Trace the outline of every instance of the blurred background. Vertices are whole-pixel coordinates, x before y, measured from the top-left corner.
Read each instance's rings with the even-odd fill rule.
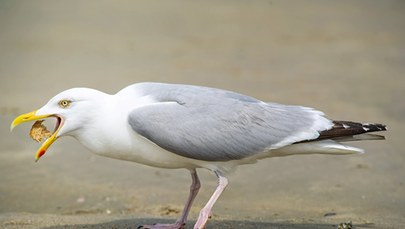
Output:
[[[0,0],[0,227],[13,228],[74,227],[81,225],[93,224],[102,227],[138,225],[148,218],[175,219],[181,210],[186,198],[190,181],[188,172],[184,170],[163,170],[101,157],[92,154],[72,138],[60,138],[38,163],[34,163],[35,152],[40,146],[28,137],[30,124],[19,127],[11,134],[8,127],[15,116],[39,108],[57,93],[72,87],[90,87],[112,94],[130,84],[147,81],[190,84],[222,88],[250,95],[265,101],[303,105],[322,110],[332,119],[383,123],[388,125],[387,140],[354,143],[367,150],[366,155],[330,156],[315,155],[266,159],[255,165],[242,166],[230,176],[230,186],[214,207],[213,218],[208,228],[276,228],[281,225],[290,228],[328,228],[341,222],[351,221],[359,227],[390,228],[405,228],[405,154],[403,145],[405,124],[405,1],[347,1],[317,0],[303,1],[242,1],[181,1],[124,1]],[[195,220],[217,184],[215,176],[207,171],[201,170],[202,189],[191,212],[190,220]]]

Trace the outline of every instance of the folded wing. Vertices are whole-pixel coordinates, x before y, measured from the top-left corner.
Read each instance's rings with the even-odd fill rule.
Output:
[[[181,85],[149,84],[143,86],[143,94],[152,98],[156,102],[134,109],[129,116],[129,123],[134,131],[161,147],[169,151],[182,156],[195,159],[209,161],[222,161],[242,159],[266,151],[283,147],[294,143],[319,138],[320,132],[330,129],[333,125],[331,121],[323,117],[323,113],[306,107],[285,105],[270,103],[265,103],[250,97],[228,91],[202,87]]]

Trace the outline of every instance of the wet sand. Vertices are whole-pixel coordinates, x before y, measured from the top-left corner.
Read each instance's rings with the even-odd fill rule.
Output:
[[[389,128],[385,141],[371,141],[352,144],[366,150],[366,155],[332,156],[315,155],[265,159],[254,165],[241,166],[229,177],[230,185],[214,207],[213,216],[206,228],[334,228],[339,223],[352,221],[356,228],[405,228],[405,153],[403,147],[405,123],[405,30],[405,4],[401,1],[165,1],[0,1],[0,190],[0,228],[135,228],[143,223],[170,222],[177,218],[187,195],[190,181],[188,172],[184,170],[166,170],[95,156],[72,138],[60,138],[36,164],[33,157],[39,145],[27,137],[30,125],[19,126],[11,135],[8,127],[15,116],[38,108],[58,92],[73,87],[92,87],[111,94],[132,83],[148,81],[194,84],[228,89],[250,95],[266,101],[311,106],[323,111],[332,119],[385,123]],[[215,176],[208,171],[200,170],[202,187],[190,214],[189,229],[216,186]]]

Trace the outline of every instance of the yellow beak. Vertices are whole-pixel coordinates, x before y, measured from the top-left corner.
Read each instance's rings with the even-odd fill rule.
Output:
[[[14,119],[10,127],[11,132],[17,125],[18,125],[25,122],[37,120],[45,118],[47,118],[54,115],[36,115],[36,110],[25,114],[23,114]],[[56,136],[59,130],[59,127],[42,145],[38,150],[35,157],[35,161],[38,161],[41,156],[45,154],[46,151],[49,147],[58,137]]]

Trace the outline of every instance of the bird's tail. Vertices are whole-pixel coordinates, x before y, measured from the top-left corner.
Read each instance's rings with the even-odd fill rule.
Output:
[[[275,150],[271,152],[272,156],[283,156],[301,154],[332,154],[337,155],[359,153],[364,153],[364,150],[362,149],[344,144],[341,142],[368,140],[385,140],[384,136],[376,134],[370,134],[370,132],[382,131],[386,131],[386,126],[382,124],[359,123],[347,121],[333,121],[334,125],[332,128],[321,132],[318,138],[300,142]]]

